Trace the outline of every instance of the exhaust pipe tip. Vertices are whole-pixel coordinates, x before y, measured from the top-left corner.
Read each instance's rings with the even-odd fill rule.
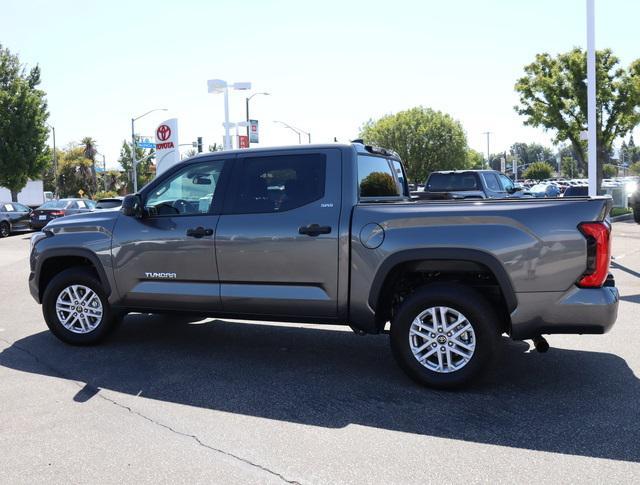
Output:
[[[536,337],[535,336],[532,340],[536,350],[540,353],[546,353],[549,349],[550,348],[549,344],[546,339],[542,336],[541,335]]]

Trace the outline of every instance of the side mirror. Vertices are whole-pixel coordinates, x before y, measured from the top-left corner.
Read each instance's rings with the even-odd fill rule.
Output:
[[[122,213],[126,216],[133,217],[142,218],[142,204],[140,196],[135,194],[125,196],[121,208]]]

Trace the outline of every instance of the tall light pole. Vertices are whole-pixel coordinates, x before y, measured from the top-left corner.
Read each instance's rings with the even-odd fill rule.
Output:
[[[99,152],[96,152],[96,154],[102,156],[103,162],[103,175],[104,185],[104,189],[105,193],[107,191],[106,164],[106,159],[105,155]]]
[[[54,176],[54,188],[55,194],[53,195],[58,195],[58,178],[57,159],[56,146],[55,127],[47,123],[47,126],[51,127],[52,132],[53,150],[53,154]]]
[[[250,96],[246,98],[246,121],[248,124],[250,120],[249,105],[250,100],[255,96],[259,95],[263,95],[267,96],[271,94],[267,92],[261,92],[259,93],[255,93]],[[250,127],[251,126],[247,125],[246,132],[248,139],[249,147],[250,145]]]
[[[132,149],[131,153],[132,155],[132,164],[134,192],[135,194],[137,191],[137,171],[136,148],[136,141],[134,124],[137,120],[142,118],[146,116],[151,113],[158,111],[167,111],[167,108],[157,108],[149,111],[137,117],[131,119]]]
[[[218,79],[207,80],[208,92],[213,94],[222,93],[224,94],[224,108],[225,122],[224,120],[225,136],[223,146],[225,150],[230,150],[232,147],[230,132],[231,126],[229,120],[229,102],[228,97],[229,87],[235,90],[251,90],[251,82],[237,82],[230,84],[226,81]]]
[[[483,133],[487,138],[487,168],[491,168],[490,163],[490,135],[493,133],[489,131]]]
[[[290,125],[282,121],[277,121],[277,120],[273,123],[278,123],[291,130],[295,132],[298,136],[298,140],[300,145],[301,143],[301,134],[303,134],[307,135],[308,139],[308,143],[311,144],[311,135],[310,133],[303,130]]]
[[[589,196],[595,196],[598,192],[597,153],[596,122],[596,65],[595,42],[595,9],[594,0],[586,0],[587,18],[587,85],[588,119],[588,166]]]

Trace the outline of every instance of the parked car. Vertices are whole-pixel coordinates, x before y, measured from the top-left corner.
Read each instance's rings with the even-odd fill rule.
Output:
[[[95,210],[107,209],[120,208],[122,204],[123,197],[114,197],[110,198],[106,198],[100,199],[96,201]]]
[[[93,211],[94,204],[89,199],[73,198],[64,198],[66,199],[53,200],[45,203],[36,209],[31,214],[31,227],[38,230],[47,225],[51,220],[70,215]]]
[[[584,197],[588,196],[588,186],[582,185],[572,185],[567,187],[563,194],[560,195],[563,197]]]
[[[0,237],[8,237],[12,232],[28,230],[30,229],[30,219],[31,209],[28,207],[22,204],[14,202],[0,202]]]
[[[640,224],[640,184],[638,184],[636,190],[629,197],[629,206],[632,210],[634,219],[636,223]]]
[[[252,149],[203,154],[176,164],[136,193],[125,198],[120,211],[98,211],[52,221],[32,238],[29,285],[32,296],[41,305],[48,328],[62,341],[77,345],[97,344],[114,329],[116,318],[128,312],[176,312],[225,318],[349,325],[358,335],[390,332],[391,349],[399,365],[418,382],[438,388],[458,387],[478,378],[498,351],[503,332],[515,339],[533,339],[540,351],[546,350],[542,333],[603,334],[615,323],[619,296],[609,273],[610,227],[606,219],[611,207],[610,198],[422,201],[410,198],[404,169],[396,153],[355,143]]]
[[[541,183],[533,186],[529,190],[533,197],[538,198],[555,198],[560,196],[561,194],[559,187],[552,183]]]
[[[512,180],[500,172],[492,170],[464,170],[460,171],[442,171],[432,172],[427,179],[424,189],[425,194],[418,192],[411,194],[422,199],[444,198],[463,199],[476,199],[522,197],[528,195],[523,187],[515,185]],[[443,194],[447,194],[446,197],[439,197]]]

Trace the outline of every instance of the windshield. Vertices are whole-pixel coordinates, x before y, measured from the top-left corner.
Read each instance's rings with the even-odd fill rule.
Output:
[[[60,200],[52,200],[45,203],[39,208],[43,209],[61,209],[65,208],[68,202],[65,198]]]
[[[427,182],[426,191],[433,192],[462,191],[480,190],[478,184],[477,177],[474,173],[468,172],[462,172],[460,173],[432,173]]]

